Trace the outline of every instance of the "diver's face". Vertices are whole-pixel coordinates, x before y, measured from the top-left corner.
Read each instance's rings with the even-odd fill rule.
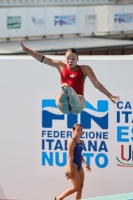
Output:
[[[73,132],[75,136],[80,138],[80,137],[82,134],[82,128],[83,130],[82,126],[76,126],[75,130]]]
[[[76,67],[78,59],[77,54],[74,53],[70,51],[66,52],[66,63],[69,69],[72,69]]]

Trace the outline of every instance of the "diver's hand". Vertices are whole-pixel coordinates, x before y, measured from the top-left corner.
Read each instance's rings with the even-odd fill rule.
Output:
[[[21,50],[25,51],[26,48],[22,42],[21,38],[19,38],[19,43],[21,47]]]

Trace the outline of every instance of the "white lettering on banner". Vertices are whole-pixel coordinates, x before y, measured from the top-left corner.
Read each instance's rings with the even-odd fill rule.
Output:
[[[21,16],[8,16],[7,19],[7,28],[10,29],[16,29],[21,28]]]

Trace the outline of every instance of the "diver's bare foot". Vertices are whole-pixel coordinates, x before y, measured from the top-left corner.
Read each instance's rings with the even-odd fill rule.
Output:
[[[61,85],[61,89],[62,87],[65,88],[69,87],[70,86],[66,83],[64,83]]]
[[[63,83],[61,86],[62,91],[67,95],[68,94],[67,90],[66,90],[69,85],[67,83]]]
[[[72,97],[74,94],[74,92],[73,88],[66,83],[63,83],[61,86],[62,91],[67,95],[69,96],[67,97]]]
[[[71,97],[74,95],[74,91],[72,87],[68,86],[66,89],[68,93],[68,96]]]

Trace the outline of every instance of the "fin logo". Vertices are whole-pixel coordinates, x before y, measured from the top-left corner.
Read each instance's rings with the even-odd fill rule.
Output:
[[[114,22],[117,23],[117,22],[120,23],[132,23],[133,21],[133,14],[131,13],[116,13],[118,14],[114,14]]]
[[[108,101],[106,100],[98,100],[97,103],[97,108],[93,107],[88,101],[86,101],[86,105],[83,111],[79,114],[80,116],[80,122],[78,122],[78,116],[71,113],[70,112],[67,116],[67,128],[72,128],[73,124],[77,123],[81,123],[83,125],[84,129],[91,129],[92,125],[92,119],[100,128],[104,129],[108,129]],[[55,99],[43,99],[42,102],[42,127],[45,128],[52,128],[53,119],[54,120],[65,120],[65,114],[60,114],[52,113],[45,109],[45,108],[49,107],[56,108],[58,109],[55,102]],[[94,112],[93,113],[93,114],[90,113]]]
[[[57,16],[58,15],[54,16],[54,25],[57,26],[58,25],[59,26],[76,25],[76,15],[59,15]]]

